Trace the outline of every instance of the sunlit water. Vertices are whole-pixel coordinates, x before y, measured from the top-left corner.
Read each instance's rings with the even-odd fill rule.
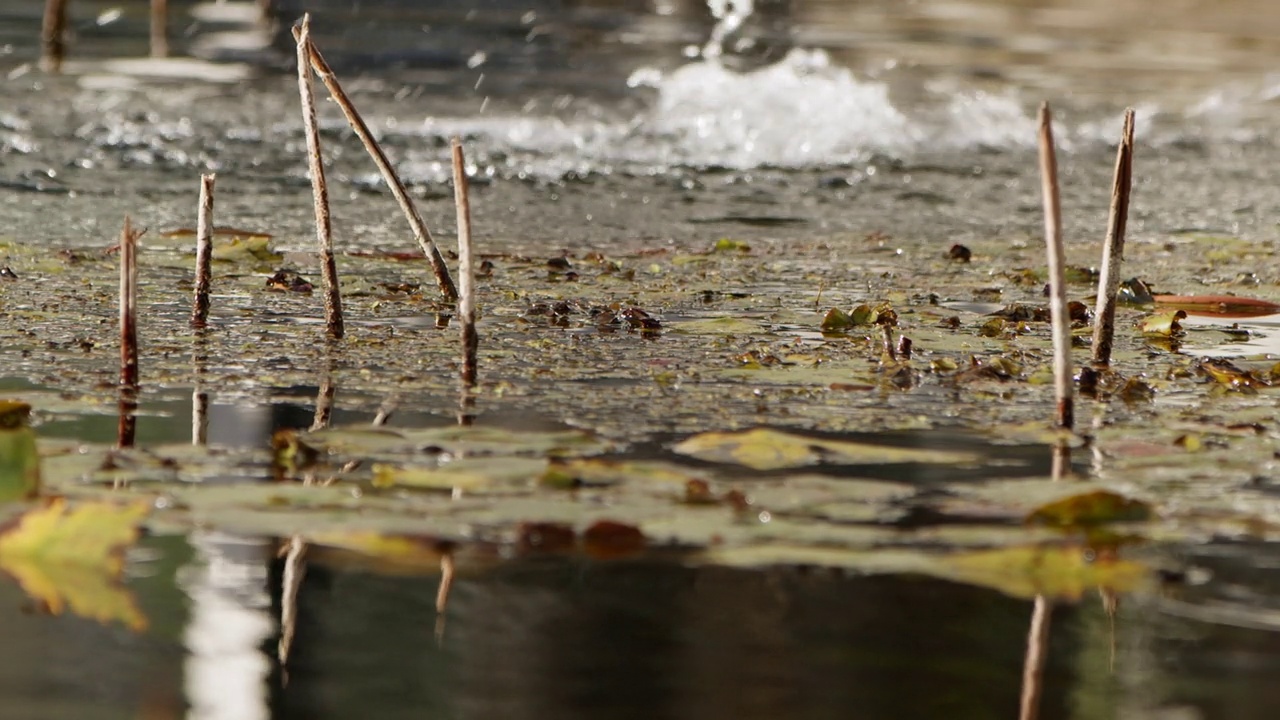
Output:
[[[908,242],[940,242],[1037,231],[1032,116],[1044,98],[1059,111],[1070,238],[1098,236],[1121,108],[1138,107],[1140,140],[1133,242],[1158,242],[1169,233],[1193,228],[1271,241],[1280,194],[1275,187],[1280,21],[1269,2],[1194,2],[1156,13],[1150,3],[818,2],[716,4],[720,25],[700,2],[492,3],[430,8],[400,3],[312,3],[318,40],[429,210],[443,214],[444,138],[466,135],[490,234],[514,249],[677,241],[693,233],[770,236],[776,220],[804,232],[891,230]],[[15,717],[293,718],[350,717],[1016,717],[1030,604],[989,591],[909,577],[868,578],[804,569],[763,572],[687,567],[665,558],[609,563],[557,557],[516,560],[457,580],[446,613],[434,609],[439,577],[389,577],[316,559],[298,590],[289,651],[282,654],[285,564],[276,539],[202,533],[147,540],[131,565],[129,584],[152,622],[146,634],[33,612],[8,612],[0,705]],[[0,233],[106,246],[123,212],[142,213],[157,226],[189,225],[194,173],[217,169],[229,191],[220,207],[239,224],[274,228],[286,246],[302,247],[310,231],[287,27],[303,6],[279,2],[279,23],[262,25],[250,3],[173,3],[174,61],[146,61],[146,19],[139,4],[75,1],[67,77],[50,79],[35,70],[40,1],[7,0],[0,12]],[[1261,718],[1272,716],[1276,651],[1272,569],[1258,559],[1269,547],[1221,541],[1184,558],[1231,580],[1176,597],[1124,601],[1113,619],[1092,599],[1055,613],[1041,718]],[[261,445],[274,427],[306,427],[313,387],[250,400],[214,400],[209,440],[224,445]],[[143,442],[185,440],[188,399],[167,395],[142,408]],[[334,145],[335,183],[347,200],[376,197],[382,184],[353,146]],[[388,235],[385,206],[351,202],[347,217],[356,243]],[[43,432],[109,442],[114,425],[105,419],[60,418]],[[335,421],[366,422],[379,400],[370,396]],[[0,605],[31,611],[15,587],[5,584]],[[340,138],[344,121],[328,106],[321,123]],[[1233,351],[1193,335],[1190,351]],[[408,412],[406,423],[439,421]]]

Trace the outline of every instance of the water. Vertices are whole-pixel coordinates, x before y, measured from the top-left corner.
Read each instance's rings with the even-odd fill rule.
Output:
[[[196,174],[219,172],[218,223],[271,231],[288,259],[306,268],[313,236],[287,25],[306,8],[314,13],[314,36],[420,200],[425,217],[443,238],[453,231],[445,143],[455,132],[467,138],[478,226],[499,267],[485,300],[489,385],[480,426],[597,430],[631,450],[670,459],[669,437],[753,423],[879,431],[850,437],[957,448],[934,433],[884,435],[882,426],[943,419],[979,436],[982,461],[960,470],[922,464],[885,473],[917,494],[888,518],[834,515],[816,526],[829,538],[910,530],[946,549],[966,532],[1012,533],[1019,518],[987,485],[1043,482],[1049,447],[1025,438],[1025,394],[965,405],[937,382],[911,396],[810,382],[722,379],[697,358],[780,347],[797,354],[831,346],[798,311],[819,301],[858,302],[893,285],[955,242],[1032,266],[1041,226],[1031,121],[1042,98],[1057,111],[1072,264],[1091,265],[1105,217],[1112,149],[1125,105],[1140,111],[1131,244],[1147,278],[1183,292],[1231,283],[1242,268],[1207,251],[1239,255],[1256,280],[1240,292],[1273,295],[1277,152],[1280,20],[1262,0],[1191,3],[1157,13],[1137,0],[1030,6],[1004,2],[643,2],[275,3],[276,22],[262,24],[250,3],[172,3],[173,62],[146,61],[146,13],[136,4],[75,0],[67,74],[53,78],[36,71],[40,1],[8,0],[0,16],[0,239],[91,253],[113,244],[124,213],[157,230],[193,225]],[[910,574],[867,574],[804,565],[751,570],[698,563],[685,548],[661,546],[612,562],[579,553],[525,552],[486,539],[462,546],[446,610],[436,610],[440,567],[395,571],[315,545],[299,564],[287,538],[206,528],[145,538],[131,556],[124,581],[149,625],[140,633],[35,606],[13,583],[0,583],[6,638],[0,704],[15,717],[188,717],[192,718],[443,717],[1016,717],[1032,603],[992,589]],[[1213,434],[1222,409],[1176,386],[1152,406],[1111,407],[1095,446],[1076,453],[1076,470],[1124,488],[1165,492],[1176,533],[1136,550],[1167,574],[1165,585],[1109,603],[1093,593],[1052,610],[1041,718],[1270,718],[1276,664],[1271,463]],[[262,297],[253,270],[220,297],[211,350],[209,443],[242,463],[200,481],[268,480],[266,441],[272,430],[310,426],[323,373],[340,376],[334,424],[368,423],[389,394],[406,394],[395,424],[418,429],[453,422],[453,384],[423,371],[448,366],[433,308],[354,301],[359,338],[420,337],[420,358],[325,357],[292,330],[315,310],[292,297]],[[112,314],[100,267],[91,261],[75,272],[91,293],[75,300],[75,317],[32,321],[43,308],[0,280],[6,350],[0,393],[36,397],[42,437],[110,444],[116,429],[105,331]],[[574,287],[549,281],[542,260],[566,251],[596,288],[614,280],[585,271],[590,251],[625,257],[634,270],[697,254],[721,237],[752,243],[764,269],[741,277],[724,261],[671,277],[662,337],[647,341],[574,323],[569,332],[515,323],[530,304],[575,296]],[[153,235],[149,340],[154,341],[138,430],[144,448],[189,441],[193,360],[184,332],[185,260]],[[411,250],[383,186],[331,105],[321,108],[342,249]],[[1161,462],[1142,466],[1106,430],[1157,433],[1166,427],[1229,444],[1206,461],[1145,436]],[[1222,343],[1214,331],[1192,328],[1183,353],[1243,356],[1273,363],[1272,322],[1260,319],[1249,342]],[[726,314],[751,319],[760,347],[681,327]],[[1268,443],[1273,412],[1266,397],[1227,406],[1232,423],[1258,422]],[[52,284],[68,274],[14,251],[0,261]],[[948,268],[927,289],[969,303],[967,280]],[[541,360],[565,375],[525,372]],[[1001,267],[977,265],[997,285]]]

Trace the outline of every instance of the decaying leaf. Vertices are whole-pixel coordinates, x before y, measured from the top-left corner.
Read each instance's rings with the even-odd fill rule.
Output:
[[[1041,596],[1051,599],[1078,600],[1087,592],[1102,589],[1117,593],[1134,591],[1150,583],[1153,578],[1152,570],[1144,564],[1119,558],[1109,551],[1098,551],[1085,545],[1046,545],[1022,546],[947,555],[938,559],[937,575],[960,581],[992,588],[1012,596],[1026,598]]]
[[[68,610],[74,614],[104,622],[119,622],[135,630],[146,628],[146,621],[127,590],[119,585],[124,549],[137,540],[139,524],[150,508],[146,503],[123,505],[106,502],[85,503],[70,509],[64,499],[56,499],[24,513],[15,524],[0,532],[0,569],[15,578],[26,593],[56,615]]]
[[[1180,309],[1154,313],[1143,320],[1142,327],[1142,332],[1147,335],[1162,337],[1172,337],[1182,333],[1182,328],[1179,321],[1187,317],[1186,311]]]
[[[1213,315],[1221,317],[1256,317],[1280,313],[1280,304],[1259,299],[1226,295],[1194,295],[1190,296],[1170,295],[1154,295],[1153,300],[1158,307],[1179,309],[1191,314],[1200,315]]]

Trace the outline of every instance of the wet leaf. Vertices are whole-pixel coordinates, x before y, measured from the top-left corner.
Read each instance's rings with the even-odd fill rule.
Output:
[[[594,523],[585,530],[582,535],[583,548],[588,555],[602,559],[611,559],[639,553],[645,548],[647,541],[641,530],[634,526],[609,520],[601,520]]]
[[[215,243],[212,254],[213,260],[217,261],[239,263],[273,263],[279,261],[284,257],[272,248],[270,238],[263,236],[252,236],[244,237],[236,236],[226,244]]]
[[[1232,391],[1243,392],[1252,392],[1259,388],[1269,386],[1270,382],[1266,379],[1258,376],[1252,372],[1240,368],[1229,361],[1224,359],[1211,358],[1203,361],[1196,367],[1222,386]]]
[[[31,407],[26,403],[8,400],[0,400],[0,502],[28,499],[35,497],[40,492],[40,457],[37,449],[35,431],[27,425]]]
[[[145,629],[146,621],[126,590],[119,585],[124,549],[136,541],[139,524],[150,508],[145,502],[126,505],[105,502],[85,503],[69,509],[65,499],[55,499],[40,507],[29,510],[0,535],[0,569],[15,578],[27,593],[56,615],[68,610],[74,614],[104,622],[120,622],[134,630]]]
[[[552,460],[539,480],[545,486],[565,488],[611,486],[625,482],[659,484],[677,488],[693,479],[688,472],[674,465],[647,461],[623,461],[600,458],[582,458],[578,459]]]
[[[1061,499],[1047,504],[1031,512],[1026,519],[1026,523],[1045,525],[1067,529],[1079,528],[1117,522],[1133,522],[1150,520],[1153,514],[1152,509],[1147,503],[1106,490],[1099,490]]]
[[[914,447],[898,447],[802,436],[766,428],[759,428],[740,432],[709,432],[690,437],[673,447],[674,452],[716,462],[739,464],[757,470],[769,470],[825,463],[849,464],[924,463],[961,463],[975,460],[976,456],[966,453]]]
[[[727,238],[722,238],[717,241],[713,247],[713,252],[740,252],[745,253],[750,252],[751,246],[747,243]]]
[[[535,478],[546,471],[547,463],[544,459],[516,457],[481,457],[456,460],[437,467],[425,467],[401,466],[379,463],[372,465],[373,485],[380,488],[393,487],[406,487],[442,490],[460,490],[473,492],[496,489],[502,486],[527,486]]]

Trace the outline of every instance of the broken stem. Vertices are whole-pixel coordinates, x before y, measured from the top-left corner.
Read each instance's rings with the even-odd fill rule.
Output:
[[[316,118],[316,110],[309,69],[310,40],[309,31],[309,14],[305,14],[295,33],[297,40],[297,66],[299,89],[307,146],[308,162],[312,185],[317,237],[320,253],[327,332],[332,339],[341,339],[345,333],[340,292],[333,249],[330,211]]]
[[[458,233],[460,296],[458,311],[460,317],[462,353],[461,382],[465,391],[476,386],[478,371],[478,337],[475,325],[476,320],[475,295],[475,279],[473,262],[471,225],[467,177],[465,170],[465,160],[461,140],[455,137],[452,141],[452,164]]]
[[[1122,139],[1118,147],[1112,189],[1111,202],[1099,281],[1093,341],[1093,363],[1101,368],[1109,365],[1114,341],[1114,329],[1117,295],[1120,282],[1120,268],[1123,258],[1129,203],[1132,184],[1132,162],[1135,118],[1133,109],[1127,109],[1124,116]]]
[[[213,193],[216,174],[201,175],[197,229],[196,270],[192,318],[190,323],[193,328],[202,328],[206,326],[210,304],[211,267],[213,231]]]
[[[1047,102],[1042,104],[1039,113],[1039,160],[1045,216],[1045,232],[1048,262],[1050,311],[1052,331],[1054,383],[1056,406],[1055,423],[1058,427],[1071,429],[1073,425],[1073,398],[1071,352],[1071,329],[1066,297],[1065,278],[1065,252],[1063,239],[1057,169],[1050,110]]]
[[[350,125],[374,161],[401,208],[414,234],[415,238],[431,266],[440,291],[446,300],[452,302],[457,300],[459,294],[442,256],[414,203],[390,162],[359,113],[340,85],[333,71],[313,43],[308,41],[307,45],[310,64],[346,117]],[[299,39],[299,73],[303,62],[303,44],[300,38],[307,21],[305,15],[302,28],[295,26],[293,30],[294,36]]]
[[[43,16],[41,37],[42,47],[41,66],[43,70],[52,73],[60,73],[65,51],[66,0],[47,0]]]

